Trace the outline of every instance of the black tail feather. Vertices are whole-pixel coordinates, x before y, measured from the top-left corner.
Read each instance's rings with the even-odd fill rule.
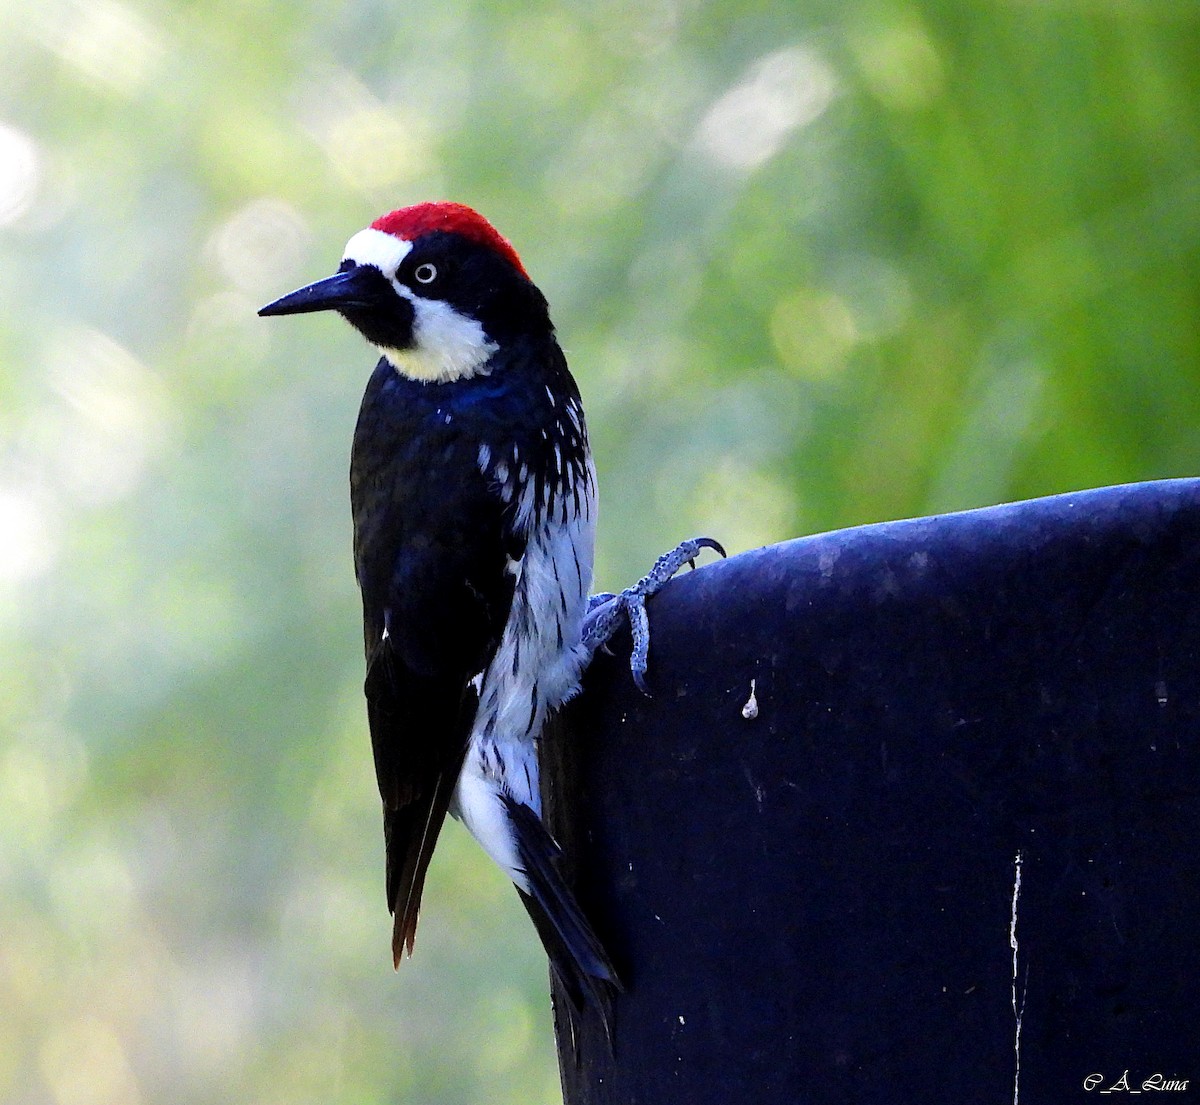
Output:
[[[529,883],[529,892],[517,889],[546,950],[555,979],[577,1013],[590,1004],[601,1017],[611,1047],[613,998],[622,988],[619,977],[608,955],[554,864],[562,852],[533,809],[506,797],[506,807],[515,831],[519,857]]]
[[[438,679],[420,677],[405,666],[397,655],[390,636],[385,634],[370,654],[364,689],[380,793],[383,804],[388,906],[394,915],[392,948],[394,965],[398,967],[405,952],[411,955],[426,873],[464,761],[475,697],[454,677]]]

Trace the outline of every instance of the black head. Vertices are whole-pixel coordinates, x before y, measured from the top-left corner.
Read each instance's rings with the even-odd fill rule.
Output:
[[[336,309],[401,372],[410,377],[431,382],[445,382],[489,371],[489,362],[500,347],[522,337],[548,336],[552,331],[545,299],[529,279],[515,250],[483,217],[459,204],[429,203],[392,212],[349,239],[338,273],[265,305],[258,314],[273,315]]]

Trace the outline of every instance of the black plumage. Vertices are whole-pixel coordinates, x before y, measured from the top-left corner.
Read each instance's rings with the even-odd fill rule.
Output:
[[[498,451],[514,444],[532,461],[530,479],[543,484],[554,444],[540,436],[551,410],[543,378],[555,373],[493,373],[437,386],[406,379],[381,359],[364,394],[352,450],[351,487],[355,568],[362,595],[368,676],[365,685],[376,770],[385,818],[388,905],[395,913],[394,956],[411,949],[424,877],[465,753],[479,698],[472,682],[492,661],[511,610],[515,579],[505,566],[524,557],[526,537],[516,525],[516,495],[507,503],[479,467],[480,445]],[[542,358],[549,367],[555,360],[552,338],[544,344]]]

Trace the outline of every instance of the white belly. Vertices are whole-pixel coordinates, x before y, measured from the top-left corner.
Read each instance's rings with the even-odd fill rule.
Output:
[[[588,653],[581,643],[581,629],[592,579],[596,503],[590,495],[581,499],[579,512],[573,510],[573,501],[555,503],[552,517],[531,529],[523,559],[512,567],[516,577],[512,609],[495,656],[481,679],[479,705],[468,749],[451,808],[491,856],[520,887],[526,888],[499,796],[506,794],[541,814],[537,752],[537,742],[549,712],[565,703],[577,690]]]

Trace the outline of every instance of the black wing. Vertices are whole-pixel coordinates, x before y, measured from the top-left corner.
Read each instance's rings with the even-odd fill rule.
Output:
[[[362,404],[352,457],[351,480],[356,569],[363,598],[367,673],[365,688],[376,772],[384,810],[388,905],[394,914],[393,953],[397,964],[405,948],[411,953],[425,875],[462,765],[477,704],[474,678],[486,668],[498,646],[512,601],[514,578],[505,568],[524,551],[505,523],[503,502],[488,487],[478,465],[479,441],[461,420],[446,422],[441,411],[390,369],[376,371]]]

